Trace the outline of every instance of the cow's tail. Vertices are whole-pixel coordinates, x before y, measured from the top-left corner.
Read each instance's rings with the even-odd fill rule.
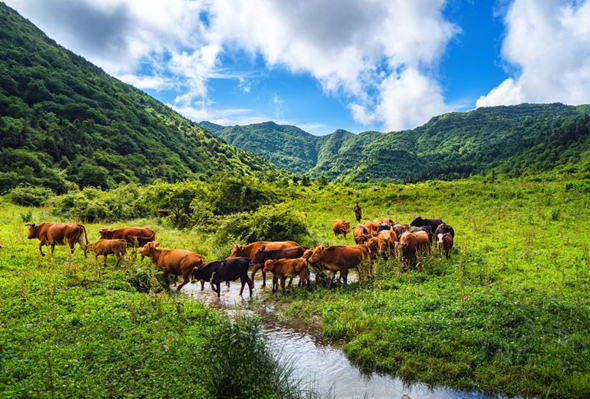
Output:
[[[85,245],[89,246],[89,242],[87,238],[87,232],[85,226],[81,224],[77,225],[79,226],[83,229],[84,233],[85,241]]]

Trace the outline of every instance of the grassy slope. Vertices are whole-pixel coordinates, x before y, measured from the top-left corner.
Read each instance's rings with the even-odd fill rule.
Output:
[[[273,167],[261,158],[229,145],[210,133],[139,90],[106,74],[102,70],[57,44],[28,21],[4,4],[0,6],[0,111],[0,194],[21,182],[49,187],[58,192],[66,192],[68,182],[107,188],[130,181],[146,183],[158,178],[168,181],[212,175],[221,171],[243,175],[274,173]]]
[[[455,250],[450,262],[436,257],[422,263],[423,272],[407,271],[394,261],[376,263],[374,279],[366,287],[355,283],[328,291],[320,289],[309,292],[295,291],[279,299],[289,304],[283,318],[300,317],[316,323],[326,336],[340,343],[353,362],[365,368],[395,373],[408,380],[416,379],[435,384],[446,384],[460,388],[542,397],[551,390],[551,397],[590,397],[590,367],[586,359],[590,356],[590,247],[584,233],[590,226],[589,195],[564,191],[565,182],[504,180],[486,184],[480,180],[400,186],[333,187],[322,196],[294,202],[292,206],[305,212],[319,241],[329,244],[353,244],[352,237],[335,239],[330,230],[331,221],[338,218],[353,219],[352,206],[357,199],[363,206],[365,220],[388,216],[397,221],[409,222],[417,213],[427,217],[439,217],[456,228]]]
[[[545,162],[537,162],[535,154],[528,151],[531,146],[556,147],[550,140],[555,131],[563,129],[575,118],[590,112],[590,105],[575,106],[557,104],[528,104],[483,108],[464,113],[450,113],[435,117],[424,125],[411,130],[390,133],[364,132],[357,135],[341,130],[325,136],[312,136],[292,126],[280,126],[270,122],[245,126],[224,127],[203,122],[203,126],[208,126],[218,135],[234,145],[255,152],[278,166],[317,178],[323,175],[333,181],[380,182],[407,182],[428,180],[434,178],[453,179],[468,176],[472,173],[487,172],[500,166],[500,171],[509,171],[513,173],[549,171],[556,167],[573,167],[584,169],[587,165],[578,165],[576,160],[585,156],[585,148],[590,145],[590,134],[586,131],[579,131],[577,143],[567,142],[560,146],[560,152],[569,156],[552,156]],[[314,144],[316,154],[306,150]]]
[[[220,313],[210,311],[202,303],[183,296],[157,291],[151,276],[154,272],[148,261],[124,262],[122,267],[114,269],[114,258],[110,255],[109,266],[102,268],[102,256],[98,265],[91,254],[85,259],[78,245],[72,257],[64,246],[56,247],[54,256],[41,257],[38,253],[38,240],[27,240],[22,216],[32,211],[33,221],[64,221],[51,216],[48,209],[41,208],[29,209],[0,202],[0,306],[0,397],[91,397],[95,398],[130,397],[160,398],[165,397],[219,397],[315,397],[313,392],[304,392],[286,378],[288,372],[266,345],[257,323],[250,319],[242,319],[232,322]],[[128,225],[145,225],[155,228],[163,246],[189,249],[200,252],[199,236],[189,236],[159,225],[157,219],[127,221]],[[140,293],[129,283],[141,275],[149,293]],[[102,224],[86,224],[90,241],[95,241]],[[115,223],[108,227],[119,227],[123,223]]]

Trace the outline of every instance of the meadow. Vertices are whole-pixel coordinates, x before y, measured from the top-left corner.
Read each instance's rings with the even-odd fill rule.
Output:
[[[359,200],[365,221],[388,216],[398,222],[410,222],[417,214],[430,218],[438,217],[455,228],[455,247],[449,261],[436,254],[419,260],[419,270],[410,269],[397,259],[375,260],[374,275],[365,281],[334,285],[328,292],[322,279],[309,290],[293,287],[284,294],[271,295],[269,288],[263,292],[264,301],[281,302],[281,320],[300,319],[316,327],[326,338],[340,345],[348,357],[359,367],[398,375],[407,381],[417,381],[475,391],[526,397],[590,397],[590,295],[590,245],[588,238],[590,200],[587,176],[536,175],[514,179],[492,175],[451,182],[433,181],[412,185],[368,184],[293,185],[276,189],[273,202],[247,214],[230,214],[213,223],[214,214],[205,212],[207,198],[189,199],[193,209],[202,209],[193,215],[116,220],[109,216],[86,224],[91,242],[97,239],[100,227],[143,225],[154,228],[163,247],[189,249],[215,260],[228,255],[232,244],[254,239],[284,239],[285,230],[269,216],[292,212],[291,225],[305,225],[288,231],[304,246],[354,244],[353,237],[334,237],[330,227],[334,219],[353,220],[352,206]],[[294,397],[315,395],[286,382],[281,373],[254,373],[259,379],[249,380],[247,371],[280,365],[265,345],[256,321],[245,317],[232,321],[201,304],[170,292],[157,281],[162,276],[145,262],[129,261],[115,271],[113,257],[105,269],[90,255],[86,261],[78,247],[72,257],[65,247],[57,247],[53,256],[40,257],[37,240],[26,240],[25,222],[83,220],[56,215],[53,207],[21,207],[3,201],[0,219],[0,354],[0,389],[7,397],[92,396],[182,396],[229,397],[220,390],[229,386],[246,386],[236,397]],[[251,233],[256,227],[273,237]],[[236,229],[246,221],[254,221],[245,229]]]

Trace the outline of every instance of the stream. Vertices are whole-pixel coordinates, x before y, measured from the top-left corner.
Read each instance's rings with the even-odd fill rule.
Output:
[[[366,373],[353,366],[339,348],[326,342],[307,325],[303,323],[281,323],[277,321],[272,306],[264,306],[255,313],[261,316],[264,324],[264,332],[272,346],[280,351],[282,357],[293,363],[294,377],[302,380],[304,384],[322,393],[328,393],[335,398],[356,398],[437,399],[452,399],[493,398],[477,393],[465,393],[448,388],[430,388],[422,383],[404,384],[401,379],[375,373]],[[200,300],[217,309],[227,311],[238,311],[251,312],[241,307],[248,301],[249,293],[246,285],[243,298],[239,294],[241,282],[232,282],[229,289],[222,283],[220,299],[207,282],[204,292],[200,290],[200,283],[186,285],[181,291],[196,300]],[[253,298],[261,292],[262,278],[258,272],[254,284]],[[272,288],[272,275],[267,275],[267,289]],[[349,274],[349,282],[357,277]],[[296,285],[297,279],[292,283]]]

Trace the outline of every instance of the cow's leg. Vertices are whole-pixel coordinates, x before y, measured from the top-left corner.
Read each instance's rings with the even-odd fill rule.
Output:
[[[55,245],[53,242],[50,246],[51,246],[51,253],[53,256]]]
[[[39,249],[40,254],[43,256],[45,256],[45,254],[42,250],[42,248],[45,244],[46,243],[42,240],[40,240]]]
[[[257,271],[262,268],[262,264],[253,264],[253,266],[251,276],[252,281],[254,281],[254,278]],[[264,288],[264,283],[263,286]]]
[[[285,286],[286,280],[285,276],[281,276],[279,277],[280,281],[283,294],[284,292],[285,294]]]
[[[329,278],[328,289],[331,289],[332,282],[335,276],[335,271],[331,270],[330,269]]]
[[[186,284],[190,282],[190,272],[183,274],[183,283],[181,284],[177,287],[177,291],[180,291],[182,287],[186,285]]]
[[[83,234],[80,234],[79,238],[78,236],[78,242],[80,246],[84,252],[85,258],[87,258],[88,247],[87,246],[84,239],[84,235]],[[72,254],[75,245],[75,241],[72,245]]]
[[[272,286],[272,292],[274,295],[278,289],[278,279],[277,277],[273,275]]]
[[[117,261],[115,267],[118,267],[120,263],[122,258],[122,254],[120,253],[116,253]]]
[[[106,267],[107,262],[107,258],[108,254],[105,253],[104,256],[104,262],[103,266]]]
[[[340,275],[342,278],[345,285],[347,285],[347,282],[348,270],[342,270],[340,273]]]
[[[240,279],[241,283],[241,287],[239,295],[242,296],[244,287],[246,283],[246,281],[242,276]]]
[[[252,297],[253,289],[253,285],[254,287],[253,281],[248,278],[246,273],[247,282],[249,287],[249,291],[250,297]]]
[[[220,283],[219,281],[216,285],[216,291],[218,295],[218,298],[220,298]],[[215,290],[215,287],[214,288]]]
[[[205,280],[203,279],[200,280],[201,286],[201,291],[202,291],[204,290]]]

